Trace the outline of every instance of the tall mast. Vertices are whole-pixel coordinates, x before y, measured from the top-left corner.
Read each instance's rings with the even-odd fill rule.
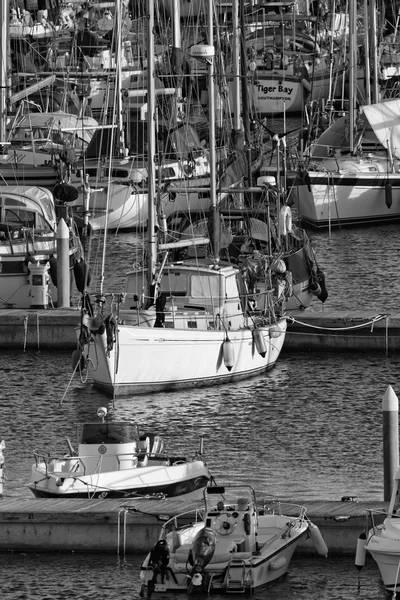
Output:
[[[215,110],[215,95],[214,72],[214,55],[208,59],[208,86],[209,128],[210,164],[210,204],[211,230],[210,234],[211,240],[211,248],[213,259],[219,261],[219,246],[220,242],[219,227],[219,214],[217,206],[216,178],[217,174],[216,167],[216,155]],[[210,47],[214,47],[213,18],[213,0],[208,0],[208,43]]]
[[[0,3],[0,41],[1,45],[0,54],[0,154],[6,154],[6,148],[5,144],[7,137],[6,131],[7,109],[7,91],[8,75],[7,71],[9,51],[8,45],[9,19],[9,0],[2,0]]]
[[[156,199],[155,166],[156,153],[155,134],[155,94],[154,71],[155,60],[154,45],[154,0],[147,0],[147,11],[148,15],[147,34],[147,135],[148,139],[147,156],[148,186],[148,281],[150,288],[154,285],[157,257],[157,234],[155,228],[155,205]]]

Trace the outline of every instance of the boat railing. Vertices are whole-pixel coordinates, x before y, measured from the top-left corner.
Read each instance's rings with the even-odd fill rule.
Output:
[[[204,507],[198,508],[192,509],[176,515],[167,520],[162,526],[160,534],[159,539],[166,539],[168,533],[172,532],[176,532],[178,535],[191,527],[199,522],[204,523],[205,511]]]
[[[83,471],[83,475],[87,474],[85,465],[82,461],[82,457],[73,456],[67,455],[63,456],[57,455],[56,456],[43,452],[33,451],[36,468],[43,464],[45,465],[45,469],[46,475],[54,473],[75,473]]]
[[[101,471],[101,462],[104,461],[104,455],[85,455],[75,456],[71,455],[57,456],[51,455],[45,452],[33,451],[36,467],[44,463],[46,474],[59,473],[87,475],[87,471],[92,472],[93,469],[88,467],[91,465],[95,468]],[[115,466],[112,470],[120,471],[132,468],[150,466],[176,466],[187,462],[186,457],[180,456],[171,456],[163,453],[143,452],[114,453],[107,453],[108,470],[113,461]]]
[[[375,534],[380,524],[381,526],[382,521],[389,516],[388,511],[383,508],[378,509],[366,509],[367,515],[367,519],[370,519],[372,527]],[[400,518],[400,512],[397,516],[397,514],[392,515],[392,516]],[[379,523],[376,521],[379,520]]]
[[[264,500],[263,506],[259,509],[260,514],[269,514],[283,516],[281,515],[292,516],[297,516],[302,519],[306,517],[307,510],[305,506],[298,504],[291,503],[287,502],[283,502],[278,500],[272,500],[268,501]]]

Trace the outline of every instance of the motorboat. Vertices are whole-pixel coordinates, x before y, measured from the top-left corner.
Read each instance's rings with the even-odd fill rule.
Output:
[[[53,194],[47,188],[21,185],[13,186],[0,186],[0,258],[1,308],[41,308],[56,307],[58,299],[58,266],[57,262],[58,250],[57,243],[58,227],[61,222],[57,214],[58,209]],[[82,279],[83,272],[86,268],[83,249],[75,222],[65,209],[60,206],[60,214],[63,213],[63,225],[68,242],[68,266],[70,273],[70,290],[75,283],[79,291],[83,291]]]
[[[107,417],[107,408],[101,407],[96,411],[100,421],[93,423],[83,423],[78,425],[78,448],[76,452],[68,438],[68,454],[52,455],[47,452],[34,451],[35,462],[32,467],[31,477],[28,487],[36,497],[43,498],[118,498],[147,496],[164,497],[184,496],[189,499],[201,498],[203,488],[211,482],[211,476],[209,470],[202,458],[202,437],[198,455],[192,460],[165,451],[163,438],[151,432],[146,432],[135,422],[114,421]]]
[[[393,598],[396,596],[396,592],[400,589],[400,507],[399,500],[400,478],[400,467],[394,477],[391,499],[387,514],[380,510],[368,509],[368,515],[372,522],[372,526],[363,542],[361,535],[360,552],[360,556],[357,563],[357,556],[355,565],[363,567],[362,552],[362,548],[370,553],[378,566],[383,584],[385,588],[388,592],[394,593]]]
[[[313,539],[317,553],[327,556],[328,551],[319,529],[307,519],[305,506],[291,507],[290,516],[282,513],[282,506],[257,508],[255,490],[249,485],[224,485],[204,488],[204,507],[178,515],[164,523],[158,540],[141,565],[142,597],[151,597],[152,592],[159,593],[180,591],[210,593],[214,591],[230,593],[252,593],[255,589],[282,578],[287,571],[292,557],[300,541],[308,535]]]

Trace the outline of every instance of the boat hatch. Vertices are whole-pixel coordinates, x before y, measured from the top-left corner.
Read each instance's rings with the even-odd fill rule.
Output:
[[[139,428],[137,424],[117,423],[92,423],[78,425],[78,439],[80,444],[116,444],[134,442],[139,442]]]

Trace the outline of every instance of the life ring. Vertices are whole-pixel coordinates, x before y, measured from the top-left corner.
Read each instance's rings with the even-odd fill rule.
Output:
[[[290,207],[287,205],[283,205],[280,212],[279,227],[279,235],[287,235],[287,233],[292,233],[293,229],[292,228],[292,213]]]
[[[216,519],[214,524],[214,528],[217,533],[221,535],[228,535],[232,533],[236,528],[237,524],[237,520],[233,516],[228,513],[221,513]]]

